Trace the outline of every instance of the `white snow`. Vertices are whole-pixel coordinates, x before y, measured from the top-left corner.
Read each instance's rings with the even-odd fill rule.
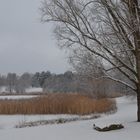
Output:
[[[7,95],[3,96],[5,95],[2,96],[1,94],[0,99],[4,100],[5,99],[25,99],[37,97],[37,95]]]
[[[38,92],[42,92],[42,88],[38,87],[39,88],[33,87],[29,87],[31,88],[26,89],[26,93],[33,93]]]
[[[25,90],[27,94],[28,93],[35,93],[42,92],[42,88],[38,87],[30,87]],[[10,92],[8,90],[7,92],[7,87],[6,86],[2,86],[1,88],[0,86],[0,93],[5,93],[5,94]]]
[[[136,109],[137,111],[136,104],[136,100],[131,100],[127,98],[123,97],[117,99],[117,103],[118,109],[117,113],[110,115],[105,115],[102,117],[94,120],[80,121],[63,124],[55,125],[40,126],[27,128],[21,128],[5,127],[13,123],[14,125],[16,122],[16,120],[12,122],[12,117],[10,121],[9,122],[6,116],[4,116],[0,117],[0,126],[4,126],[0,128],[0,139],[3,140],[140,140],[140,123],[136,122]],[[125,127],[125,129],[118,130],[107,132],[98,132],[92,129],[93,122],[94,123],[98,126],[102,127],[113,123],[122,123]],[[15,116],[15,119],[20,118],[19,116]],[[53,118],[53,115],[48,118]],[[30,118],[34,120],[36,119]]]
[[[9,129],[9,128],[11,129],[15,127],[17,125],[18,125],[29,122],[33,121],[48,120],[56,119],[65,118],[74,118],[79,116],[77,115],[0,115],[0,129]]]
[[[6,93],[7,91],[6,92],[6,87],[4,86],[0,86],[0,93]]]

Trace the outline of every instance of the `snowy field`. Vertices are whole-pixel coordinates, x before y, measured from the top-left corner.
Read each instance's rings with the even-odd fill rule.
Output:
[[[100,118],[93,120],[84,121],[80,121],[63,124],[57,124],[53,125],[41,126],[26,128],[14,128],[14,125],[18,124],[21,121],[27,121],[41,119],[39,120],[46,119],[52,119],[60,117],[67,117],[67,115],[65,116],[50,115],[41,117],[41,116],[0,116],[0,139],[3,140],[140,140],[140,123],[136,123],[136,102],[137,101],[128,99],[128,98],[123,97],[117,99],[117,103],[118,109],[117,113],[110,115],[104,115]],[[125,129],[118,130],[107,132],[98,132],[92,129],[93,122],[94,123],[98,126],[102,127],[113,123],[122,123],[125,127]],[[71,117],[73,116],[68,116]]]
[[[39,88],[35,87],[30,87],[26,89],[25,92],[30,94],[31,93],[35,93],[42,92],[42,88],[38,87]],[[0,94],[5,93],[9,93],[9,90],[8,92],[5,86],[1,86],[3,87],[0,87]]]
[[[37,95],[11,95],[7,96],[9,95],[3,96],[5,95],[2,96],[1,94],[0,99],[4,100],[7,99],[27,99],[37,97]]]
[[[33,93],[38,92],[42,92],[42,88],[38,88],[34,87],[35,88],[29,87],[31,88],[26,89],[26,93]]]

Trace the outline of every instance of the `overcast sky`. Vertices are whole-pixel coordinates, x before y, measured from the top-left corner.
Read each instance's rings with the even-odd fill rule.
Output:
[[[59,73],[66,71],[69,67],[69,66],[67,62],[67,56],[65,52],[61,50],[57,47],[55,38],[54,37],[52,32],[53,28],[53,26],[47,23],[44,24],[40,23],[40,17],[39,8],[41,4],[41,0],[0,0],[0,72],[1,74],[5,74],[9,72],[15,72],[20,74],[24,72],[31,72],[33,73],[37,71],[46,71],[48,70],[52,72]]]

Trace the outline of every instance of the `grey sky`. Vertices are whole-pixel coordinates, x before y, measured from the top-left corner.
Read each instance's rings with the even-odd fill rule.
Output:
[[[70,67],[67,63],[66,55],[65,52],[56,47],[56,41],[52,34],[53,26],[49,24],[44,24],[40,23],[40,19],[39,8],[41,3],[40,1],[42,0],[0,0],[0,73],[4,74],[8,72],[14,72],[18,73],[29,72],[34,72],[38,71],[49,70],[56,73],[60,73],[65,71]]]

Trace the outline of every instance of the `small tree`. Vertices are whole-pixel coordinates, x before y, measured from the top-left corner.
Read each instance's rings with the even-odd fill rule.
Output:
[[[17,75],[14,73],[8,73],[6,81],[7,83],[7,90],[11,93],[13,93],[15,90],[16,85],[17,81]]]
[[[28,73],[23,73],[22,75],[18,77],[17,83],[15,89],[16,92],[19,93],[25,93],[27,88],[29,88],[31,85],[32,75]]]

